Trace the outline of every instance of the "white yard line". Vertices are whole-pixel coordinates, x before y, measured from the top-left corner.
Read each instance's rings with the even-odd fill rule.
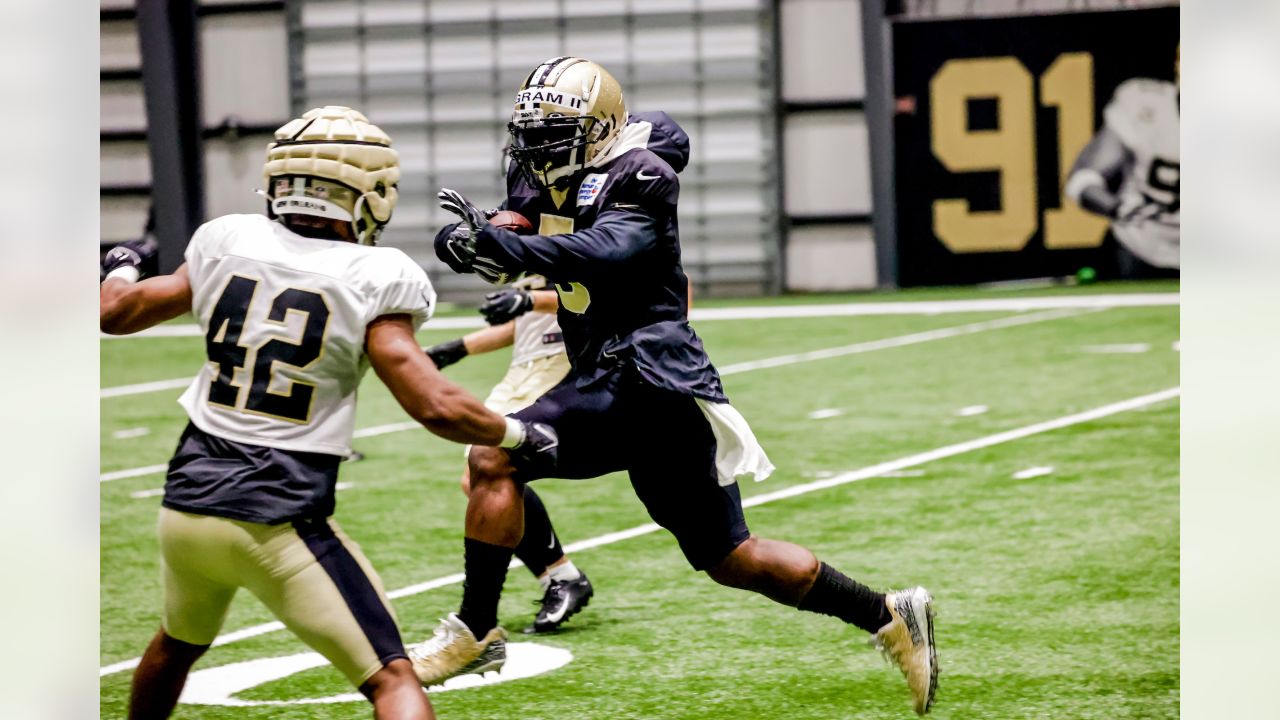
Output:
[[[724,366],[719,371],[722,376],[816,360],[843,356],[899,347],[1002,328],[1024,325],[1077,315],[1106,308],[1099,308],[1083,311],[1071,309],[1013,316],[882,339],[804,353],[780,356]],[[362,438],[415,429],[420,425],[412,420],[355,430],[352,438]],[[161,472],[168,466],[163,464],[106,473],[100,476],[100,482],[105,482]]]
[[[118,440],[142,437],[150,434],[151,429],[145,426],[133,428],[117,430],[112,433],[112,438]]]
[[[1086,345],[1080,348],[1082,352],[1098,354],[1139,354],[1148,352],[1151,348],[1150,343],[1120,343],[1118,344]]]
[[[193,378],[187,377],[104,388],[100,392],[100,398],[104,399],[116,397],[175,389],[184,388],[190,384]]]
[[[906,346],[999,329],[1037,323],[1067,317],[1071,317],[1107,308],[1089,308],[1084,310],[1076,309],[1060,309],[1030,314],[1009,316],[991,320],[941,328],[882,339],[862,342],[849,345],[732,364],[721,367],[718,372],[723,376],[762,369]]]
[[[694,322],[728,320],[885,315],[928,315],[967,312],[1021,312],[1033,310],[1067,309],[1086,310],[1119,307],[1178,306],[1179,296],[1175,293],[1156,294],[1132,294],[934,301],[912,301],[894,302],[694,309],[691,316]],[[151,382],[105,388],[100,391],[100,398],[104,399],[187,387],[192,378],[176,378]],[[197,325],[163,325],[144,332],[128,336],[102,336],[106,338],[197,336],[202,334]],[[442,318],[431,322],[430,329],[462,329],[484,327],[481,318]]]
[[[164,472],[168,467],[167,463],[159,464],[128,469],[104,473],[100,475],[100,483],[104,483],[116,480],[142,476]]]
[[[1175,306],[1179,304],[1179,293],[1129,293],[1121,294],[1072,295],[1012,298],[988,298],[964,300],[861,302],[833,304],[770,305],[726,308],[694,308],[690,317],[695,322],[734,320],[814,317],[939,314],[974,312],[1011,312],[1063,308],[1093,308]],[[205,334],[197,324],[165,324],[131,335],[119,336],[102,334],[102,339],[126,339],[168,337],[197,337]],[[477,317],[434,318],[429,324],[428,329],[470,329],[485,327],[484,319]]]
[[[1131,294],[1075,295],[1015,298],[992,298],[964,300],[875,302],[814,305],[785,305],[749,307],[694,309],[691,316],[693,321],[853,316],[940,314],[978,312],[1018,312],[1053,309],[1100,309],[1126,307],[1178,306],[1179,301],[1178,293],[1137,293]]]
[[[801,484],[744,499],[743,507],[751,507],[855,482],[1004,443],[1156,404],[1180,396],[1180,388],[1174,387],[1073,414],[972,440],[942,447],[816,481]],[[611,544],[655,532],[660,529],[656,524],[649,523],[567,545],[565,551],[571,553]],[[388,596],[395,599],[462,582],[465,577],[461,572],[391,591]],[[277,631],[285,627],[279,622],[269,622],[224,634],[213,642],[217,646]],[[100,667],[100,677],[130,669],[138,665],[139,657]],[[512,567],[519,565],[513,560]]]

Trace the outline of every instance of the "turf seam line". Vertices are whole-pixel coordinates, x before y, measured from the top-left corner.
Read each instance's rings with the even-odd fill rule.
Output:
[[[973,334],[986,331],[1030,324],[1102,311],[1108,308],[1093,308],[1083,310],[1067,309],[1013,316],[862,342],[849,345],[726,365],[718,371],[723,376],[811,361],[851,355],[918,344],[930,341]],[[415,421],[403,421],[358,429],[353,434],[353,439],[357,439],[410,430],[420,427]],[[168,464],[156,464],[100,474],[100,483],[164,472]]]
[[[837,475],[830,478],[789,487],[744,499],[743,507],[751,507],[879,476],[885,473],[911,467],[1074,425],[1092,421],[1123,412],[1135,410],[1180,396],[1180,387],[1174,387],[1080,412],[924,452]],[[652,533],[660,529],[655,523],[642,525],[565,545],[565,553],[573,553]],[[461,572],[397,589],[387,594],[389,598],[395,599],[462,582],[465,577]],[[284,629],[278,620],[227,633],[218,637],[212,644],[218,646]],[[137,667],[140,657],[100,667],[100,677]],[[519,561],[512,561],[511,568],[520,566]]]

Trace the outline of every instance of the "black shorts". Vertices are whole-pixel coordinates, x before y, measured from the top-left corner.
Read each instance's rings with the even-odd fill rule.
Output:
[[[626,470],[636,493],[654,521],[674,535],[691,566],[701,571],[716,565],[749,536],[737,485],[720,486],[715,461],[717,446],[712,430],[694,397],[654,387],[632,373],[620,370],[586,388],[578,388],[573,373],[531,405],[512,415],[524,421],[547,423],[557,431],[560,443],[557,462],[543,466],[517,466],[516,478],[524,482],[544,478],[584,479]]]

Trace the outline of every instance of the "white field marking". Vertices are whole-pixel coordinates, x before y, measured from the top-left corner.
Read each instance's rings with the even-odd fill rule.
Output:
[[[363,438],[404,431],[422,427],[421,424],[415,421],[402,421],[402,422],[380,425],[356,430],[353,434],[353,439]]]
[[[826,419],[840,416],[845,414],[845,410],[838,408],[828,408],[813,411],[807,414],[807,417],[812,420]]]
[[[1029,479],[1048,475],[1054,472],[1054,467],[1050,466],[1035,466],[1013,473],[1011,477],[1014,479]]]
[[[1175,306],[1180,303],[1178,293],[1135,293],[1125,294],[1071,295],[1013,298],[989,298],[962,300],[865,302],[830,304],[759,306],[725,308],[694,308],[690,319],[697,322],[711,321],[816,317],[896,315],[928,315],[975,312],[1016,312],[1057,308],[1097,308]],[[197,324],[166,324],[129,335],[100,335],[104,339],[128,339],[166,337],[192,337],[205,335]],[[427,329],[472,329],[486,326],[482,318],[454,317],[433,319]]]
[[[1069,309],[1013,316],[956,326],[797,354],[779,356],[729,365],[719,369],[719,374],[723,376],[798,363],[877,351],[992,330],[1041,322],[1066,317],[1071,317],[1096,310],[1079,311]],[[369,437],[414,429],[421,426],[412,420],[355,430],[353,438]],[[154,465],[104,474],[100,476],[100,482],[104,482],[162,472],[166,469],[168,465]]]
[[[1102,354],[1138,354],[1148,352],[1151,348],[1150,343],[1123,343],[1117,344],[1086,345],[1081,347],[1082,351],[1087,353]]]
[[[823,479],[797,485],[744,499],[743,507],[751,507],[908,469],[923,464],[1117,414],[1153,405],[1180,396],[1180,387],[1174,387],[1088,410],[912,455]],[[648,523],[564,546],[566,553],[574,553],[652,533],[660,529],[655,523]],[[465,577],[462,572],[391,591],[388,596],[393,599],[414,595],[431,589],[461,583]],[[212,645],[216,646],[284,629],[281,622],[269,622],[228,633],[215,639]],[[136,667],[139,657],[100,667],[100,677]],[[519,561],[513,561],[509,567],[519,567]]]
[[[879,477],[899,478],[923,477],[926,473],[922,470],[893,470],[881,474]]]
[[[958,416],[965,417],[974,416],[986,413],[990,409],[985,405],[973,405],[959,408],[955,414]]]
[[[104,473],[100,475],[100,483],[165,472],[169,466],[165,463]]]
[[[326,704],[350,702],[365,702],[366,698],[361,693],[347,693],[325,697],[278,700],[248,700],[237,698],[236,694],[266,683],[284,678],[303,671],[328,664],[328,660],[316,652],[306,652],[287,656],[255,659],[196,671],[189,677],[179,700],[185,704],[235,706]],[[570,650],[529,642],[508,642],[507,647],[507,660],[500,673],[488,673],[486,677],[471,675],[460,676],[428,689],[431,694],[490,685],[541,675],[564,666],[574,659]]]
[[[151,433],[150,427],[138,427],[114,431],[112,434],[113,439],[127,439],[145,436]]]
[[[100,398],[103,399],[175,389],[186,388],[194,378],[180,378],[104,388],[100,392]]]
[[[1105,308],[1083,310],[1071,309],[1062,309],[1022,315],[1014,315],[991,320],[941,328],[898,336],[812,351],[726,365],[718,370],[721,376],[812,361],[901,347],[992,330],[1031,324],[1094,312]]]

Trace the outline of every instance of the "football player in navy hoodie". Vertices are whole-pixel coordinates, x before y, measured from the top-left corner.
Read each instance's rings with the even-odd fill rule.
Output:
[[[689,137],[665,113],[628,114],[620,85],[603,67],[578,57],[555,57],[534,68],[518,91],[509,128],[512,140],[506,209],[528,217],[537,234],[524,236],[487,223],[487,215],[455,191],[441,190],[442,206],[463,219],[436,235],[436,253],[458,273],[475,273],[498,285],[532,272],[546,277],[560,295],[558,316],[572,368],[565,380],[513,417],[555,428],[559,451],[515,457],[501,449],[476,446],[469,456],[471,491],[466,515],[464,592],[460,611],[444,619],[432,638],[409,654],[424,686],[455,676],[499,669],[505,661],[505,633],[497,624],[497,607],[510,560],[525,531],[523,484],[544,477],[586,479],[624,470],[653,520],[673,534],[690,564],[723,585],[755,591],[783,604],[836,617],[867,632],[905,674],[917,713],[927,713],[938,685],[931,595],[922,587],[882,594],[847,577],[801,546],[751,535],[744,518],[738,480],[764,478],[774,469],[742,416],[728,403],[719,376],[687,319],[687,278],[682,268],[677,219],[678,178],[689,157]]]

